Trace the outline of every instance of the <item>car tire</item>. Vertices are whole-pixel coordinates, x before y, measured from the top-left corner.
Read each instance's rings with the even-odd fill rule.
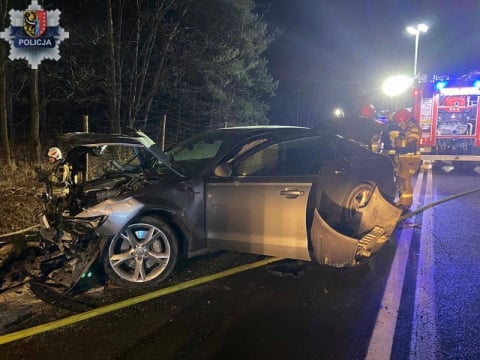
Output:
[[[166,222],[159,218],[154,216],[146,216],[130,223],[123,231],[113,238],[107,246],[103,259],[105,271],[111,282],[121,286],[134,287],[139,287],[159,284],[167,278],[174,268],[177,262],[179,254],[177,237],[171,227]]]
[[[344,225],[348,227],[352,226],[358,208],[365,206],[373,193],[374,188],[371,184],[365,183],[360,183],[353,188],[346,197],[343,205],[342,216],[342,221]]]

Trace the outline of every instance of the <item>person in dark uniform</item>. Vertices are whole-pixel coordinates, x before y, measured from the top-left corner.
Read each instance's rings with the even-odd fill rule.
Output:
[[[375,115],[376,113],[374,105],[368,104],[361,107],[360,116],[335,119],[333,122],[333,127],[337,134],[357,142],[364,147],[374,152],[378,152],[381,135],[385,128],[385,125],[381,122],[376,120]]]

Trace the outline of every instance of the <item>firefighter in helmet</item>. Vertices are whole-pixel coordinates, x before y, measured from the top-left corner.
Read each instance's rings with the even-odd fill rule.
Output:
[[[50,147],[47,154],[48,159],[50,172],[48,180],[53,183],[58,184],[64,184],[67,179],[68,175],[68,167],[63,162],[63,156],[61,150],[57,147]]]
[[[378,145],[381,133],[385,125],[375,119],[375,108],[370,104],[362,107],[359,116],[345,117],[332,119],[331,125],[336,133],[348,139],[353,140],[361,146],[374,152],[378,152]]]
[[[412,117],[409,109],[400,109],[393,114],[393,121],[391,121],[388,132],[389,152],[395,154],[396,170],[397,186],[399,193],[399,199],[396,205],[406,210],[410,208],[413,202],[413,194],[412,179],[414,175],[418,170],[421,162],[419,147],[420,134],[418,125]]]
[[[66,164],[61,150],[57,147],[50,147],[47,154],[49,164],[48,165],[48,173],[47,178],[50,184],[57,188],[57,192],[60,191],[68,191],[66,189],[70,181],[70,167]],[[65,190],[61,190],[58,188],[65,188]]]
[[[360,127],[355,130],[358,132],[366,132],[367,136],[368,136],[367,143],[369,149],[374,152],[379,152],[381,148],[380,144],[381,142],[381,136],[384,129],[384,124],[376,119],[376,111],[375,107],[371,104],[367,104],[362,107],[360,113],[360,118],[363,123],[358,126]]]
[[[367,105],[363,105],[360,112],[360,116],[372,119],[376,118],[375,117],[375,107],[371,104],[365,104]]]

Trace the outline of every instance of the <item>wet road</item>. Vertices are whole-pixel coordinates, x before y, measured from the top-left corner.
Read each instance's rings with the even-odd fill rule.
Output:
[[[440,205],[433,210],[434,229],[433,234],[433,256],[434,267],[433,272],[435,301],[434,305],[436,320],[436,332],[438,339],[438,349],[443,358],[454,359],[480,359],[480,242],[479,229],[480,193],[476,193],[457,200]],[[435,183],[434,194],[435,198],[443,198],[457,192],[480,187],[480,175],[475,176],[470,172],[455,171],[447,175],[443,174],[437,177]]]
[[[440,205],[399,225],[394,236],[371,263],[354,269],[332,269],[309,263],[303,268],[294,263],[292,268],[297,272],[278,272],[279,267],[273,264],[243,272],[43,333],[0,345],[2,359],[41,359],[45,358],[98,359],[353,359],[373,358],[464,359],[480,358],[480,291],[478,286],[480,250],[477,233],[480,192]],[[406,250],[405,275],[402,283],[388,357],[371,351],[371,339],[379,323],[377,316],[386,309],[385,291],[397,249],[401,245]],[[421,193],[417,206],[480,186],[480,176],[470,171],[454,171],[448,175],[434,170],[430,196],[426,176],[422,180]],[[261,259],[251,255],[222,252],[197,259],[189,264],[163,287]],[[38,302],[24,304],[26,317],[1,330],[3,334],[70,316],[72,312]],[[108,288],[89,292],[81,299],[99,306],[139,294]],[[9,301],[18,304],[29,294],[13,294]],[[6,304],[1,311],[9,311]]]
[[[480,278],[480,244],[478,234],[480,223],[477,214],[480,209],[480,191],[439,204],[415,218],[415,222],[422,226],[414,233],[408,258],[405,280],[396,326],[391,359],[480,359],[480,289],[478,285]],[[422,194],[419,200],[419,206],[442,200],[457,194],[480,188],[480,176],[469,168],[455,170],[449,173],[434,168],[432,185],[424,178]]]

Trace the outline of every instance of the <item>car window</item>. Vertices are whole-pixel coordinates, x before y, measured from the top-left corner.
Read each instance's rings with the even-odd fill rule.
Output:
[[[194,174],[200,171],[222,151],[222,147],[228,146],[219,134],[208,133],[201,136],[194,137],[185,142],[176,145],[171,149],[167,153],[171,160],[178,164],[188,174]]]
[[[317,173],[324,160],[332,157],[331,147],[329,142],[323,142],[317,137],[306,138],[293,140],[271,145],[260,150],[250,155],[238,163],[234,168],[232,176],[285,176],[312,175]]]
[[[366,151],[369,151],[362,148],[359,144],[354,141],[345,139],[336,139],[335,144],[335,150],[336,158],[339,159],[349,158],[360,155]]]
[[[194,143],[190,144],[190,146],[182,149],[174,154],[174,160],[179,161],[187,160],[191,160],[210,159],[216,156],[219,149],[222,143],[222,139],[216,139],[209,142],[205,141],[201,141]]]
[[[97,148],[92,148],[91,154],[95,156],[89,156],[89,169],[90,175],[96,177],[102,175],[105,171],[116,172],[120,171],[125,172],[138,172],[146,167],[146,159],[150,159],[152,156],[148,153],[143,148],[139,147],[120,145],[111,145],[107,146],[103,146],[100,152]]]
[[[268,139],[269,138],[262,137],[262,138],[254,140],[242,145],[240,148],[234,150],[227,158],[231,158],[226,162],[230,163],[245,153],[251,150],[257,146],[267,141]]]

